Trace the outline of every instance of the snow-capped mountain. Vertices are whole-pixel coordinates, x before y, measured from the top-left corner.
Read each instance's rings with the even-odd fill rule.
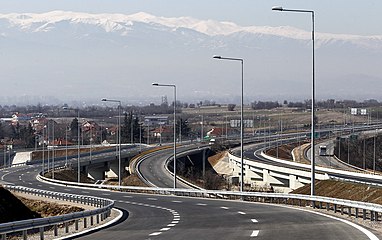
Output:
[[[150,87],[152,81],[170,81],[179,85],[180,94],[184,99],[225,98],[232,100],[239,95],[237,80],[239,68],[233,63],[220,62],[211,59],[211,55],[218,54],[245,58],[246,93],[248,101],[262,98],[295,99],[309,97],[311,62],[311,32],[285,26],[276,27],[260,26],[240,26],[231,22],[220,22],[212,20],[200,20],[189,17],[172,18],[158,17],[142,12],[131,15],[115,14],[96,14],[56,11],[44,13],[0,14],[0,75],[2,85],[8,95],[52,95],[70,98],[120,96],[130,100],[162,95],[167,93]],[[317,72],[317,95],[323,98],[331,97],[340,98],[352,97],[365,98],[380,98],[378,88],[381,83],[382,69],[377,65],[382,56],[382,36],[360,36],[316,32]]]

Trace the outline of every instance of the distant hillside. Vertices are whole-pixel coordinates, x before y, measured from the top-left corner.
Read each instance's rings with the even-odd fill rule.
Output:
[[[168,18],[154,16],[146,13],[128,14],[95,14],[75,12],[54,11],[43,13],[18,13],[0,14],[0,54],[1,78],[3,82],[0,103],[12,105],[17,97],[18,101],[30,104],[29,98],[37,103],[51,104],[50,99],[75,100],[92,99],[95,103],[100,104],[99,96],[109,96],[112,88],[114,98],[120,99],[124,102],[147,103],[158,101],[162,95],[168,92],[151,87],[151,82],[169,79],[178,86],[178,96],[181,101],[197,101],[203,99],[213,99],[228,102],[240,103],[240,68],[238,64],[217,61],[211,57],[215,54],[246,59],[244,68],[245,88],[244,94],[246,102],[263,99],[281,100],[285,99],[298,100],[309,98],[311,85],[311,32],[285,26],[276,27],[264,26],[240,26],[234,23],[209,20],[200,20],[187,17]],[[379,63],[382,58],[382,36],[364,36],[324,33],[317,30],[315,37],[317,72],[317,99],[337,98],[348,99],[381,99],[382,77],[382,69]],[[42,100],[40,96],[50,96]]]

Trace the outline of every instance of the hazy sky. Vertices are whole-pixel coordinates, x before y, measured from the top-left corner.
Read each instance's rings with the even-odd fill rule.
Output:
[[[368,0],[364,1],[356,0],[223,0],[112,0],[5,0],[1,0],[0,7],[0,13],[21,12],[44,12],[54,10],[78,11],[96,13],[104,13],[104,12],[129,14],[142,11],[159,16],[172,17],[189,16],[201,19],[210,19],[226,21],[231,21],[241,25],[266,25],[273,26],[288,25],[308,30],[310,30],[310,17],[303,14],[287,13],[278,13],[270,11],[272,6],[282,6],[286,8],[300,8],[311,9],[316,12],[316,28],[319,32],[342,33],[364,35],[382,35],[382,16],[380,13],[382,9],[382,0]]]

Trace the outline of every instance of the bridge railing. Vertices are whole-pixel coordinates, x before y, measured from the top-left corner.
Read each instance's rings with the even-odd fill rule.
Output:
[[[49,229],[54,229],[54,236],[58,236],[58,225],[65,225],[65,233],[69,233],[69,224],[74,221],[75,229],[78,231],[80,219],[82,221],[84,229],[95,224],[94,221],[98,224],[110,216],[111,210],[114,206],[114,201],[103,198],[79,195],[47,191],[11,185],[2,185],[6,189],[12,191],[36,196],[44,198],[48,198],[60,201],[65,201],[69,203],[75,203],[95,207],[93,209],[56,216],[44,218],[40,218],[4,223],[0,224],[0,239],[6,239],[8,235],[12,236],[15,234],[21,234],[24,240],[29,233],[40,233],[40,239],[44,239],[44,232]],[[87,223],[90,219],[90,224]]]
[[[172,195],[192,197],[211,198],[233,200],[239,200],[255,202],[271,203],[275,203],[323,209],[337,213],[344,214],[358,218],[363,218],[364,220],[379,221],[382,216],[382,205],[371,203],[326,197],[295,194],[274,193],[258,192],[236,192],[232,191],[210,190],[188,189],[182,189],[147,187],[124,186],[106,185],[101,185],[71,182],[49,179],[41,176],[37,176],[40,180],[62,185],[69,186],[103,189],[107,189],[119,191],[141,193],[151,194]]]

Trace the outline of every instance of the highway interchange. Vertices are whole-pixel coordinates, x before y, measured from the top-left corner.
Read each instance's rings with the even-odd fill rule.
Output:
[[[2,181],[17,185],[61,192],[104,197],[115,200],[117,208],[124,212],[124,217],[119,223],[105,229],[80,237],[80,239],[375,239],[372,234],[363,228],[364,232],[344,222],[332,218],[293,208],[276,205],[238,201],[218,200],[130,193],[89,189],[52,185],[36,180],[36,176],[41,169],[41,164],[22,166],[1,170],[0,175]],[[164,150],[142,162],[139,166],[146,179],[166,187],[172,186],[171,176],[163,170],[164,163],[171,154],[171,150]]]

